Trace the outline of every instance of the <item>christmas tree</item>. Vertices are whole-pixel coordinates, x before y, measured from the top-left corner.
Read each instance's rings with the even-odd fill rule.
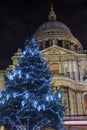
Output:
[[[27,130],[40,130],[46,127],[50,127],[56,129],[61,130],[63,126],[63,117],[65,108],[61,101],[61,92],[53,93],[52,88],[51,82],[52,80],[52,73],[48,64],[43,58],[42,54],[41,53],[38,49],[38,45],[35,39],[33,37],[31,41],[27,40],[26,41],[25,49],[20,57],[18,62],[14,69],[10,72],[9,76],[6,76],[5,80],[6,78],[5,90],[0,92],[0,126],[6,126],[6,125],[10,126],[15,130],[24,130],[24,128]]]

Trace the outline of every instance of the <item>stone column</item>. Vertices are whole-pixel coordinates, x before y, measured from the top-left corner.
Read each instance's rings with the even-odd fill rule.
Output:
[[[75,81],[79,81],[79,74],[78,69],[78,65],[77,61],[74,61],[73,63],[74,71]]]
[[[63,56],[60,57],[61,69],[61,74],[65,73],[64,72],[63,60]]]
[[[76,102],[75,91],[73,89],[69,89],[69,93],[70,103],[70,114],[72,115],[76,115],[77,114],[76,107]]]
[[[67,70],[68,74],[67,74],[69,78],[70,76],[69,64],[68,57],[67,59],[67,68],[68,72]]]
[[[73,79],[73,69],[72,60],[69,60],[69,66],[70,78]]]
[[[73,104],[71,96],[71,92],[69,88],[69,101],[70,105],[69,103],[70,111],[70,115],[72,115],[73,105],[71,104]]]
[[[77,107],[78,111],[78,115],[84,114],[83,113],[83,105],[82,107],[83,103],[82,105],[82,99],[81,92],[79,90],[76,95],[77,99],[77,105],[78,109]]]
[[[80,70],[80,80],[82,83],[83,79],[83,73],[81,69]]]

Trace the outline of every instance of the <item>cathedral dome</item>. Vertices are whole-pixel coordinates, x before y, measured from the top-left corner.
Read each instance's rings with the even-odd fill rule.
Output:
[[[50,40],[50,41],[53,40],[58,40],[56,41],[60,40],[63,41],[67,41],[73,44],[75,44],[75,45],[80,47],[81,49],[82,47],[82,46],[80,42],[75,38],[68,27],[63,23],[56,20],[56,16],[54,11],[52,6],[51,9],[50,13],[48,17],[49,20],[41,25],[37,30],[35,34],[36,38],[37,38],[38,42],[44,42]]]
[[[80,45],[81,46],[80,42],[73,36],[70,30],[66,25],[61,22],[56,21],[52,20],[54,21],[49,21],[41,25],[36,32],[36,35],[35,35],[37,38],[39,42],[53,39],[63,40],[70,41],[72,43],[77,44],[75,45]]]

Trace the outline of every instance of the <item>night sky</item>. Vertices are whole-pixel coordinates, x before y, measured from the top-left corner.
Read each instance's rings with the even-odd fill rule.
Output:
[[[4,69],[10,65],[11,63],[11,58],[17,50],[19,48],[23,49],[24,47],[24,42],[26,38],[31,38],[32,36],[38,28],[42,23],[47,21],[51,3],[53,3],[55,12],[56,12],[57,18],[57,20],[62,22],[66,24],[70,29],[72,33],[82,44],[84,49],[86,50],[87,48],[87,0],[31,0],[33,1],[28,0],[28,2],[25,0],[26,1],[21,0],[19,3],[19,0],[0,0],[0,69]]]

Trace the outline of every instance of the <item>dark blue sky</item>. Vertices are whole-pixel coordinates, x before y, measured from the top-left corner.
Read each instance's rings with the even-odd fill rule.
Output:
[[[0,69],[4,69],[4,68],[8,67],[9,64],[11,64],[11,56],[16,52],[18,48],[23,48],[24,46],[24,40],[27,38],[31,38],[31,37],[35,32],[40,25],[48,20],[48,14],[50,10],[50,6],[52,2],[57,16],[57,20],[62,22],[66,24],[71,30],[73,34],[82,44],[85,50],[86,48],[87,50],[87,0],[34,0],[30,1],[30,0],[28,2],[25,0],[24,2],[23,0],[19,2],[18,0],[0,0]]]

